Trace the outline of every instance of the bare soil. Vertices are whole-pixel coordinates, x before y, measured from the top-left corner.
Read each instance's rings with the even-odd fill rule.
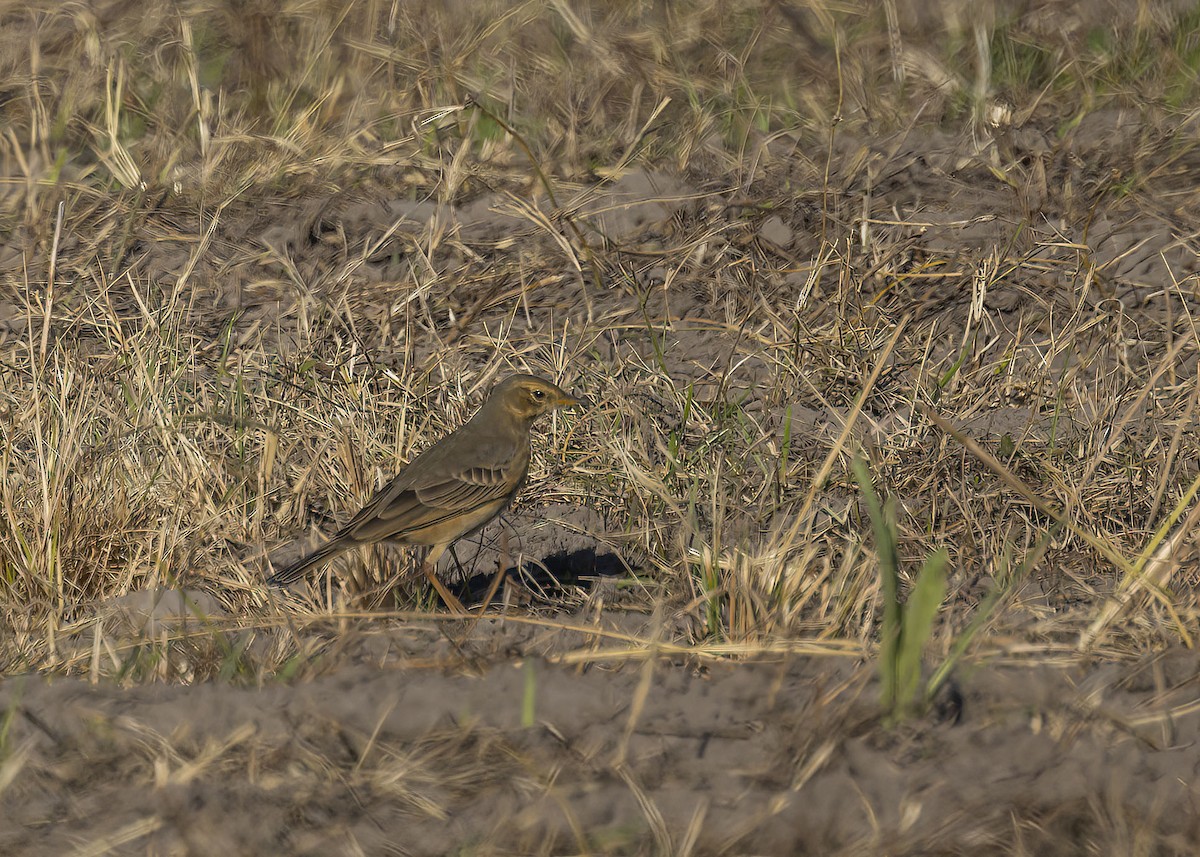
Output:
[[[260,854],[622,853],[771,854],[1038,854],[1135,853],[1150,836],[1180,847],[1151,853],[1183,853],[1196,836],[1197,710],[1195,692],[1200,656],[1181,648],[1131,664],[977,666],[960,678],[960,698],[923,722],[881,732],[873,669],[857,659],[787,655],[734,664],[665,656],[634,663],[604,658],[588,633],[488,618],[465,637],[459,623],[352,624],[338,632],[336,666],[303,683],[237,687],[222,683],[125,687],[74,679],[8,678],[0,691],[10,741],[25,770],[10,788],[0,846],[7,854],[64,854],[87,843],[119,853]],[[562,623],[589,626],[584,616],[558,616]]]

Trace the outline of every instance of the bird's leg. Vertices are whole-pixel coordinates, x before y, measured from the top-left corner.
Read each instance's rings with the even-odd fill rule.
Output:
[[[505,576],[508,562],[508,534],[506,529],[501,529],[498,565],[497,570],[490,584],[479,611],[482,615],[490,604]]]
[[[430,550],[422,564],[422,570],[425,575],[446,606],[452,613],[463,614],[467,612],[459,600],[444,584],[436,575],[436,567],[437,561],[445,550],[445,546],[435,545]]]
[[[423,570],[429,581],[439,595],[443,602],[452,613],[461,614],[466,614],[467,612],[460,600],[442,583],[431,566],[424,564]]]
[[[457,555],[454,545],[452,543],[448,548],[451,554],[458,572],[462,580],[466,580],[467,576],[466,572],[462,564]]]

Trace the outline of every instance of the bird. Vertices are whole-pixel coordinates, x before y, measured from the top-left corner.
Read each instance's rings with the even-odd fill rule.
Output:
[[[282,587],[296,582],[329,559],[353,547],[387,541],[403,545],[422,545],[430,547],[421,569],[448,608],[455,612],[466,612],[459,601],[434,574],[438,559],[456,540],[483,527],[509,504],[527,477],[531,453],[530,429],[537,418],[556,409],[579,406],[582,402],[546,379],[527,374],[513,374],[495,385],[484,404],[466,423],[418,455],[380,490],[326,543],[275,573],[267,582]]]

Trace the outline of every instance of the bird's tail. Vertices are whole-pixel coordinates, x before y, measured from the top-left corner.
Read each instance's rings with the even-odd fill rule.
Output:
[[[342,539],[335,537],[313,552],[303,556],[296,561],[286,566],[267,579],[267,583],[273,585],[284,586],[291,584],[306,576],[310,571],[328,559],[352,546]]]

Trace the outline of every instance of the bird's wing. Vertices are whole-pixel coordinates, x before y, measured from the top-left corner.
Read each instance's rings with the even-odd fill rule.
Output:
[[[432,448],[417,458],[380,491],[342,530],[357,542],[391,538],[436,525],[506,499],[516,490],[524,479],[529,460],[517,444],[477,444],[471,449],[457,449],[452,445],[440,449]]]
[[[470,508],[504,497],[513,491],[519,481],[510,471],[511,461],[503,465],[486,467],[478,466],[466,468],[441,481],[420,486],[414,492],[419,501],[426,505],[451,510]]]

